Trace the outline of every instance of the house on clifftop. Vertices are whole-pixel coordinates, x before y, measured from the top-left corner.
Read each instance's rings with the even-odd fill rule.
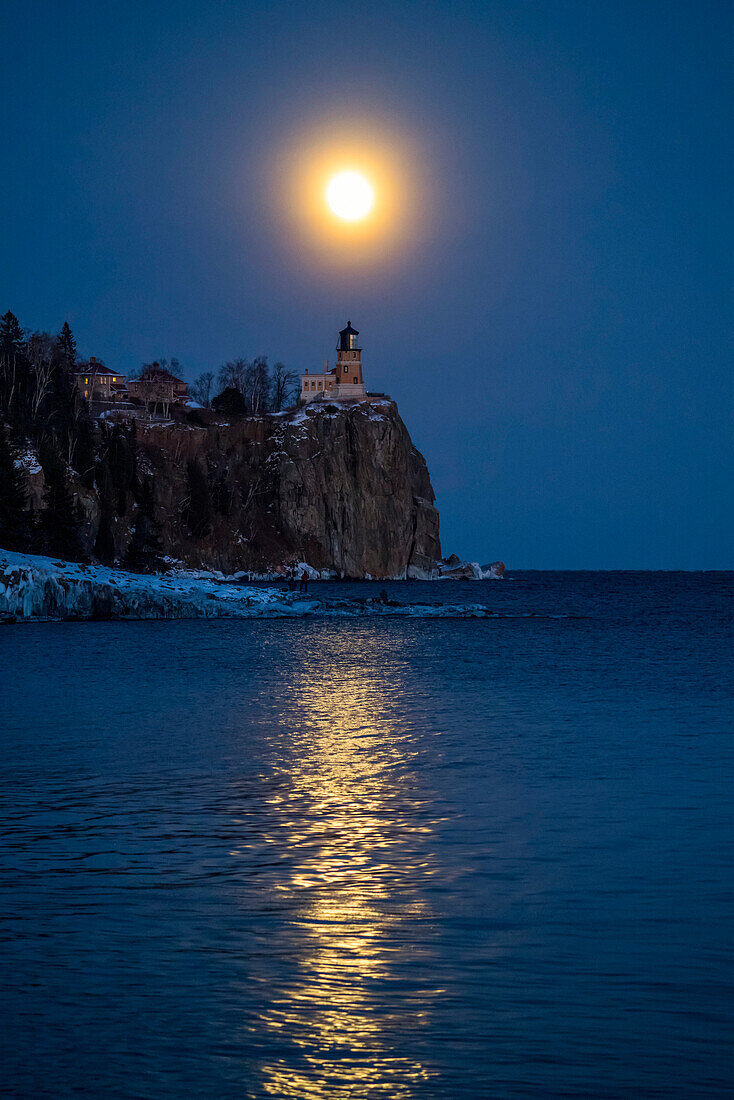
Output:
[[[160,410],[163,416],[168,416],[171,405],[184,403],[188,398],[188,384],[160,366],[158,361],[145,366],[139,377],[128,381],[128,387],[130,398],[154,414]]]
[[[326,398],[330,400],[360,400],[366,398],[366,393],[363,378],[361,356],[362,349],[357,344],[358,331],[348,321],[346,327],[340,331],[336,349],[337,355],[336,365],[330,369],[326,361],[323,373],[309,373],[308,369],[301,377],[301,402],[306,403],[318,398]]]
[[[172,405],[185,404],[188,399],[188,384],[156,362],[146,365],[137,378],[129,378],[106,367],[103,362],[92,356],[86,364],[81,364],[75,374],[77,390],[86,401],[106,413],[111,405],[122,415],[143,408],[147,414],[168,416]]]
[[[102,361],[91,355],[87,364],[75,372],[75,379],[77,390],[86,401],[107,402],[123,401],[127,396],[126,376],[106,367]]]

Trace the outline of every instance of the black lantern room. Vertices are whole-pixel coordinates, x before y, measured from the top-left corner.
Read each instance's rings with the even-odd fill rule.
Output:
[[[339,332],[339,341],[336,351],[355,350],[360,350],[357,343],[358,331],[351,326],[351,321],[348,321],[346,327]]]

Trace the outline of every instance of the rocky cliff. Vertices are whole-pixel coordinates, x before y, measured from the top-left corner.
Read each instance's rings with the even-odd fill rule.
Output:
[[[299,561],[349,577],[427,576],[433,573],[440,554],[438,515],[426,463],[414,446],[393,402],[383,398],[351,405],[317,404],[283,413],[225,421],[206,411],[195,411],[175,423],[136,425],[136,480],[150,479],[165,554],[188,565],[214,568],[230,573],[240,570],[265,571]],[[85,489],[78,477],[73,484],[85,518],[84,542],[92,555],[100,520],[99,488]],[[113,525],[115,559],[123,561],[138,507],[133,490],[117,509]],[[43,473],[29,468],[31,492],[40,506]]]

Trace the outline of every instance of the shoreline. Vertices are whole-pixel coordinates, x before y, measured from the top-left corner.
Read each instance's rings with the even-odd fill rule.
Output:
[[[399,615],[415,617],[489,617],[491,610],[479,604],[456,605],[405,603],[389,599],[386,594],[364,598],[315,598],[307,592],[286,591],[282,583],[262,579],[245,581],[240,573],[231,578],[211,572],[182,570],[163,574],[139,574],[111,567],[66,562],[56,558],[0,550],[0,623],[67,621],[106,621],[221,618],[300,618],[310,615],[357,617],[368,615]]]

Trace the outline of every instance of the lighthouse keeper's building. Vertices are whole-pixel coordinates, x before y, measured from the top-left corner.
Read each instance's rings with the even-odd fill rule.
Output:
[[[323,373],[310,373],[306,371],[301,377],[301,401],[306,403],[320,397],[330,400],[359,400],[365,398],[366,394],[363,378],[361,356],[362,350],[357,344],[358,331],[348,321],[346,326],[339,334],[336,365],[328,370],[328,362]]]

